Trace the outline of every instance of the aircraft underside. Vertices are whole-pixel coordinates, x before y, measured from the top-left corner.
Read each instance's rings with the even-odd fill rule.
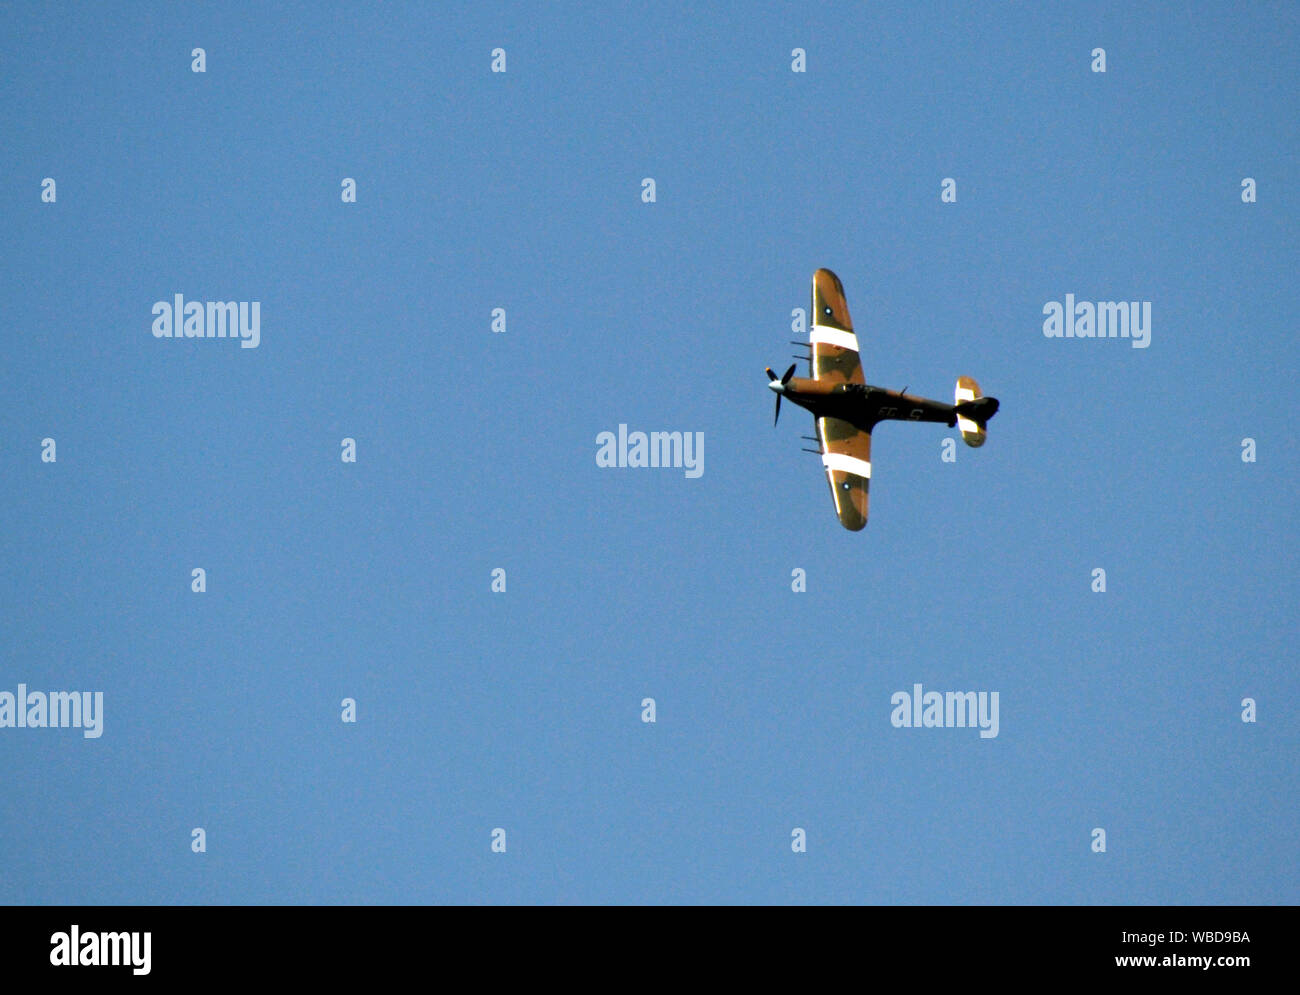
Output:
[[[955,427],[957,418],[955,405],[949,404],[868,385],[846,384],[824,394],[803,394],[787,389],[784,397],[807,409],[816,417],[834,417],[850,423],[860,430],[869,432],[882,420],[895,420],[940,423]]]

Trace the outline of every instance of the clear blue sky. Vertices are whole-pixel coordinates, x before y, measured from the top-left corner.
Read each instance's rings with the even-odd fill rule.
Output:
[[[4,247],[2,256],[0,689],[103,690],[105,733],[0,728],[0,901],[11,903],[729,902],[862,903],[1293,903],[1299,900],[1296,643],[1297,8],[1290,4],[1098,5],[626,4],[601,12],[578,4],[188,5],[10,6],[0,51]],[[844,280],[869,382],[947,400],[962,373],[1002,400],[985,448],[940,462],[945,426],[887,424],[875,432],[870,523],[862,534],[840,529],[817,458],[798,452],[812,419],[791,405],[774,431],[763,366],[788,366],[790,319],[820,265]],[[179,292],[188,299],[261,301],[261,346],[154,339],[151,306]],[[1042,307],[1065,297],[1152,301],[1152,344],[1044,338]],[[919,682],[929,689],[999,691],[1001,733],[892,727],[890,696]],[[703,432],[705,473],[596,467],[596,435],[618,427]],[[940,204],[942,178],[957,179],[958,203]],[[489,331],[491,308],[507,308],[507,333]],[[507,854],[489,852],[492,828],[507,829]],[[357,179],[358,203],[340,203],[342,178]],[[190,593],[191,568],[207,569],[207,593]],[[358,700],[358,723],[340,722],[342,698]],[[1089,852],[1092,828],[1106,829],[1108,853]],[[190,852],[191,828],[207,830],[207,853]],[[358,462],[340,462],[342,438],[357,439]],[[1107,73],[1089,71],[1092,48],[1106,48]],[[57,180],[57,203],[40,203],[42,178]],[[1258,203],[1241,203],[1242,178],[1257,180]],[[639,721],[645,696],[657,699],[657,724]],[[792,828],[807,830],[808,853],[791,853]],[[1258,701],[1258,723],[1240,721],[1244,696]],[[206,74],[190,72],[192,48],[206,49]]]

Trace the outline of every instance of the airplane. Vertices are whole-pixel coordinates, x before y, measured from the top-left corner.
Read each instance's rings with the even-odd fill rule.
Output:
[[[816,436],[802,438],[818,444],[818,449],[804,449],[821,455],[840,524],[850,531],[860,531],[867,523],[870,474],[871,431],[883,420],[936,422],[959,427],[966,445],[977,448],[985,443],[987,422],[999,409],[999,400],[984,396],[973,377],[958,377],[953,405],[932,400],[865,384],[859,357],[859,348],[840,279],[825,267],[814,273],[812,287],[812,324],[808,346],[810,363],[811,378],[794,377],[795,363],[779,379],[770,367],[766,369],[769,389],[776,393],[775,427],[783,398],[809,410],[814,416]]]

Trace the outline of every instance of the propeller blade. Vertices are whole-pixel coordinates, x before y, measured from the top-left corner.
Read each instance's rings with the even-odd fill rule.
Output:
[[[781,403],[781,394],[776,394],[776,401],[774,419],[774,428],[779,420],[779,415]]]
[[[794,374],[797,364],[792,364],[781,379],[782,386],[783,385],[787,384]]]
[[[769,366],[765,371],[769,379],[769,382],[776,380],[777,378],[773,370]]]

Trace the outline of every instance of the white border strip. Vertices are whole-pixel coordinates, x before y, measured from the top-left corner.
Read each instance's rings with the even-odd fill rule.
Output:
[[[856,352],[859,351],[858,341],[854,333],[827,326],[814,324],[810,334],[810,343],[815,344],[824,344],[846,349]]]
[[[978,424],[968,417],[958,414],[956,418],[959,429],[964,436],[969,435],[977,436],[981,434],[981,430]],[[976,391],[969,387],[958,385],[955,390],[955,403],[959,404],[977,399]]]
[[[867,461],[845,454],[829,452],[822,455],[822,460],[826,469],[845,472],[869,479],[871,475],[871,464]]]

